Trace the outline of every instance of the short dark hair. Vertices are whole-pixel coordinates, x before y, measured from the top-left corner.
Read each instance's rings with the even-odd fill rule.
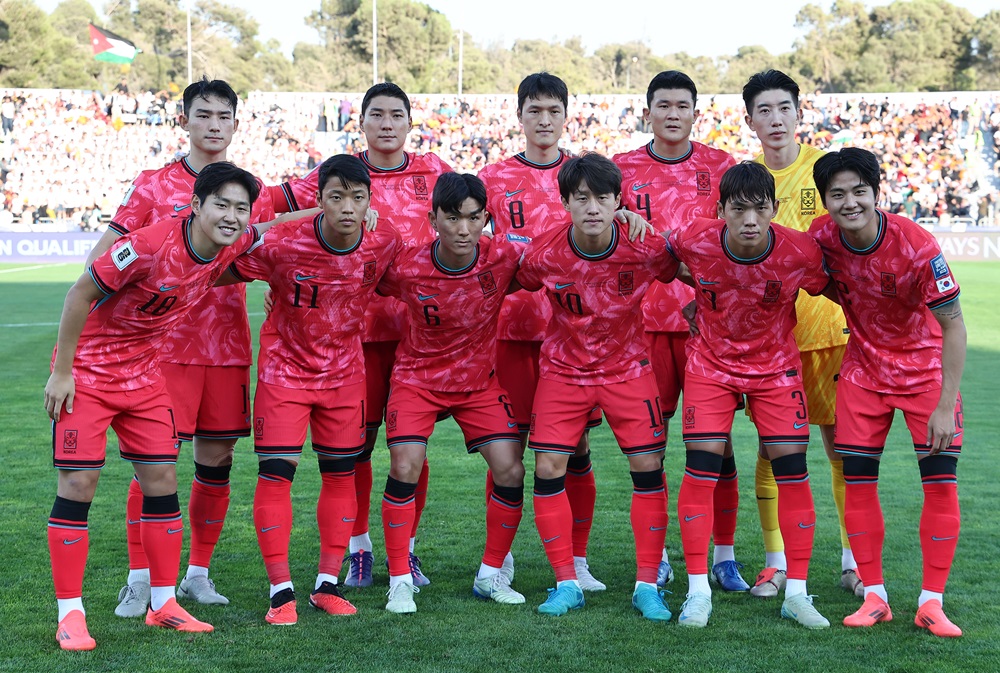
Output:
[[[798,109],[800,90],[798,84],[788,75],[778,70],[770,69],[751,76],[743,88],[742,95],[748,115],[752,115],[753,107],[756,97],[765,91],[774,90],[780,90],[789,93],[792,97],[794,105]]]
[[[385,82],[374,85],[367,90],[363,98],[361,108],[361,116],[363,118],[372,100],[376,97],[383,96],[397,98],[402,102],[408,117],[411,113],[410,102],[408,96],[398,85],[389,82]]]
[[[617,198],[621,193],[622,174],[617,165],[609,159],[597,153],[586,153],[581,156],[570,159],[562,166],[557,176],[561,198],[568,202],[571,196],[584,182],[594,194],[614,194]]]
[[[881,178],[881,169],[877,157],[870,151],[859,148],[844,148],[838,151],[827,153],[814,164],[813,175],[822,203],[826,205],[826,190],[836,174],[847,171],[857,173],[862,183],[871,187],[876,198],[878,197]]]
[[[201,79],[192,83],[185,88],[183,95],[183,112],[185,116],[189,115],[195,98],[201,98],[206,100],[210,97],[215,97],[225,100],[235,116],[237,110],[238,102],[238,96],[229,83],[223,80],[209,80],[204,74]]]
[[[317,188],[321,194],[324,190],[327,183],[331,178],[338,178],[346,189],[349,183],[362,184],[371,190],[371,179],[369,171],[362,160],[353,155],[342,154],[329,157],[321,164],[318,170],[318,183]]]
[[[539,99],[545,97],[555,98],[563,104],[564,110],[568,109],[568,89],[566,83],[559,77],[543,71],[529,75],[523,79],[518,88],[517,97],[518,95],[517,110],[520,113],[527,98]]]
[[[646,96],[647,102],[647,108],[651,108],[653,99],[656,91],[666,89],[681,89],[688,90],[692,96],[692,102],[696,104],[697,98],[697,89],[695,84],[689,76],[682,72],[675,70],[659,72],[650,82],[648,87]]]
[[[432,198],[432,210],[453,214],[459,214],[462,205],[466,199],[471,198],[477,202],[483,210],[487,206],[487,194],[485,185],[481,179],[474,175],[448,172],[439,176],[434,188]]]
[[[774,178],[764,165],[751,161],[743,161],[727,170],[722,177],[720,184],[720,201],[724,207],[729,200],[739,200],[745,203],[753,204],[763,202],[774,203],[776,199],[776,191]]]
[[[211,194],[217,194],[227,184],[234,183],[245,188],[248,194],[251,205],[257,200],[260,192],[260,186],[256,178],[249,172],[230,162],[223,161],[213,163],[206,166],[199,172],[194,184],[193,193],[203,205]]]

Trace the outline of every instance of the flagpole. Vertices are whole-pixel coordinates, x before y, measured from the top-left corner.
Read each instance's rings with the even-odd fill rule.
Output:
[[[188,0],[186,4],[187,6],[187,14],[186,18],[187,22],[187,79],[189,84],[193,81],[192,66],[192,45],[191,22],[191,4],[193,0]]]
[[[372,82],[373,86],[378,83],[378,54],[377,31],[377,0],[373,0],[372,18],[373,24],[372,32],[373,58],[372,62],[373,68],[373,78]]]

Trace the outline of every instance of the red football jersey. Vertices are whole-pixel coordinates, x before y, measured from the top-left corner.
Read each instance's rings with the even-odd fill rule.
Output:
[[[942,338],[940,325],[930,311],[958,298],[960,289],[933,235],[904,217],[878,211],[879,229],[875,243],[864,251],[851,248],[829,215],[815,219],[809,231],[822,250],[828,271],[835,282],[851,334],[843,360],[841,376],[862,388],[879,392],[900,394],[917,393],[941,387]]]
[[[266,383],[295,389],[326,389],[364,382],[365,373],[361,344],[365,311],[386,268],[402,247],[398,234],[386,220],[381,220],[376,231],[363,232],[356,245],[349,249],[339,250],[327,243],[322,232],[323,214],[278,225],[267,233],[259,246],[233,263],[230,270],[242,280],[265,280],[273,291],[274,307],[262,325],[258,363],[258,379]]]
[[[490,214],[495,232],[516,234],[534,238],[554,228],[564,228],[570,219],[562,203],[557,179],[558,171],[569,157],[561,152],[558,160],[550,164],[542,165],[529,162],[522,153],[485,167],[478,174],[487,187],[487,209]],[[552,312],[543,295],[520,291],[508,296],[503,304],[499,320],[497,339],[516,341],[542,341]]]
[[[378,168],[370,163],[365,150],[358,155],[370,171],[372,181],[371,208],[391,220],[404,244],[410,246],[421,245],[437,237],[430,223],[431,198],[438,176],[452,169],[435,154],[416,155],[404,152],[404,161],[400,166],[392,169]],[[399,341],[405,330],[405,309],[396,299],[376,297],[369,306],[363,338],[364,342]],[[316,206],[319,166],[304,176],[270,189],[278,212],[288,212]]]
[[[622,200],[624,206],[642,216],[660,232],[686,227],[697,218],[716,218],[719,186],[723,174],[737,162],[726,152],[692,141],[690,151],[682,157],[668,159],[658,156],[653,150],[653,140],[647,145],[627,153],[617,155],[612,159],[623,173]],[[683,283],[656,284],[646,293],[643,308],[645,330],[652,332],[688,332],[688,326],[680,310],[694,298],[694,290]]]
[[[88,271],[96,284],[107,297],[97,302],[89,314],[77,348],[73,369],[74,379],[78,385],[104,390],[133,390],[151,385],[160,380],[159,356],[163,343],[178,326],[189,320],[189,314],[200,305],[218,277],[233,259],[250,248],[257,239],[256,230],[251,227],[233,244],[222,249],[214,259],[202,259],[194,250],[190,240],[190,220],[170,219],[123,236],[95,261]]]
[[[800,288],[812,295],[819,295],[831,280],[824,272],[820,248],[805,234],[772,223],[767,250],[755,259],[738,258],[726,245],[725,222],[719,219],[698,218],[687,227],[672,231],[667,242],[675,256],[689,268],[697,287],[695,298],[697,305],[696,323],[700,333],[689,341],[686,371],[722,383],[751,388],[784,386],[800,381],[786,375],[790,370],[801,370],[800,357],[792,332],[796,323],[795,301]]]
[[[640,302],[652,281],[671,282],[680,266],[667,249],[665,240],[660,236],[647,237],[645,241],[628,241],[628,226],[614,222],[612,241],[606,253],[590,257],[578,249],[572,239],[572,225],[551,231],[533,240],[524,256],[517,278],[524,288],[533,291],[544,288],[554,316],[548,325],[540,356],[540,377],[580,385],[600,385],[633,379],[651,371],[642,324]]]
[[[202,302],[192,310],[187,320],[177,325],[164,343],[160,353],[162,361],[182,364],[226,366],[249,366],[252,362],[250,330],[247,316],[245,287],[241,284],[211,289]],[[125,234],[157,222],[169,219],[178,221],[191,215],[190,204],[197,174],[184,158],[164,168],[142,172],[137,176],[109,225],[116,233]],[[275,219],[274,211],[267,189],[261,184],[261,192],[252,210],[250,223],[265,222]]]
[[[503,299],[516,273],[519,260],[529,239],[514,235],[499,235],[481,239],[474,260],[464,269],[449,269],[437,257],[439,241],[408,249],[398,256],[379,286],[379,292],[400,298],[409,309],[409,329],[397,351],[392,381],[441,392],[458,392],[482,390],[488,388],[496,363],[496,335],[497,321]]]

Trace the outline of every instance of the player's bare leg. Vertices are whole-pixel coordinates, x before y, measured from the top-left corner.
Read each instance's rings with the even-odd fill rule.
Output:
[[[485,459],[493,476],[493,485],[487,505],[486,520],[486,545],[481,565],[474,581],[473,594],[480,598],[504,604],[524,604],[525,597],[511,588],[512,576],[502,570],[522,517],[524,471],[521,448],[517,442],[500,441],[479,448],[479,452]]]

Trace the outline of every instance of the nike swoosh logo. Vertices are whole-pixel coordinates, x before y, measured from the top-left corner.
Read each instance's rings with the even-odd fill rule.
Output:
[[[140,523],[140,520],[134,520],[128,519],[127,522],[128,525],[135,525]]]
[[[847,537],[850,538],[866,534],[866,531],[862,532],[852,533],[848,533]]]
[[[295,280],[299,282],[305,281],[317,278],[317,275],[307,275],[295,274]]]
[[[809,524],[805,524],[799,521],[798,526],[798,527],[802,529],[807,529],[815,527],[815,523]]]
[[[505,192],[505,196],[506,198],[510,198],[526,190],[522,188],[522,189],[517,190],[513,191],[507,191]]]
[[[224,521],[224,519],[219,519],[217,520],[205,520],[205,524],[208,525],[222,524]]]
[[[657,438],[663,435],[664,431],[665,430],[661,430],[657,431],[654,431],[654,437],[658,437]]]
[[[793,424],[793,428],[797,430],[807,426],[809,424],[806,422],[796,422],[794,423]]]
[[[501,523],[502,528],[511,529],[516,529],[517,527],[518,526],[510,525],[508,524],[504,522],[505,523]]]
[[[185,209],[190,207],[190,204],[185,204],[181,205],[174,205],[173,208],[174,212],[179,212]]]
[[[428,295],[418,294],[418,300],[421,301],[426,301],[430,299],[434,298],[438,296],[438,294],[434,294]]]
[[[560,537],[560,535],[556,535],[556,536],[547,539],[543,539],[543,543],[546,544],[552,542]]]
[[[71,545],[75,544],[79,542],[84,538],[82,536],[72,540],[64,539],[63,542],[64,545]]]
[[[632,191],[638,191],[652,184],[650,181],[649,183],[645,183],[637,184],[632,186]]]
[[[699,278],[697,282],[701,285],[715,285],[719,283],[716,281],[709,281]]]
[[[585,523],[592,520],[589,517],[588,518],[578,519],[574,519],[574,523]]]
[[[654,532],[664,530],[666,530],[667,526],[657,527],[651,526],[650,525],[649,530]]]
[[[555,286],[555,290],[561,290],[569,287],[575,285],[575,282],[572,282],[568,283],[556,283]]]
[[[183,531],[183,530],[182,526],[181,528],[175,528],[177,529],[172,528],[168,528],[167,531],[168,534],[175,534]]]
[[[398,523],[389,522],[388,524],[390,528],[398,528],[408,524],[408,522],[404,522]]]
[[[952,540],[956,538],[956,536],[940,537],[932,536],[932,541],[943,541]]]
[[[702,514],[698,514],[691,516],[685,516],[685,522],[689,522],[700,517],[703,517],[707,515],[704,513],[700,513]]]
[[[180,286],[178,285],[170,286],[162,285],[158,288],[160,292],[168,292],[172,290],[176,289]]]
[[[508,421],[507,424],[508,428],[513,428],[517,427],[517,423]]]
[[[266,533],[273,530],[277,529],[281,527],[280,525],[275,525],[273,526],[265,527],[260,529],[261,534],[262,533]]]
[[[348,523],[355,522],[356,520],[356,518],[352,518],[342,517],[342,522]]]

